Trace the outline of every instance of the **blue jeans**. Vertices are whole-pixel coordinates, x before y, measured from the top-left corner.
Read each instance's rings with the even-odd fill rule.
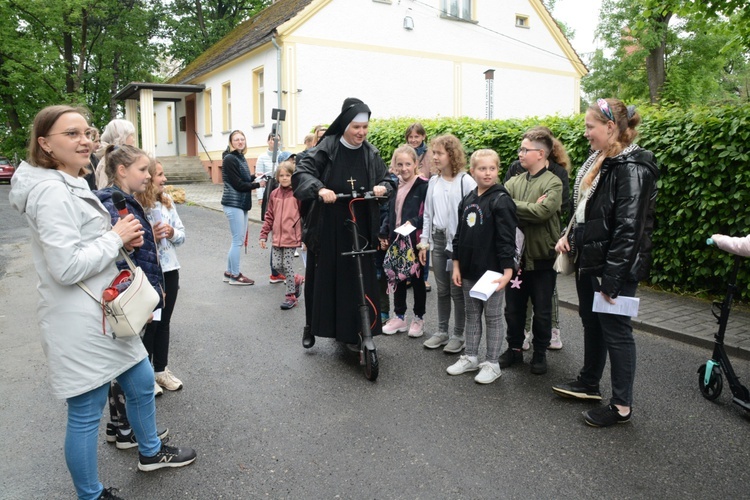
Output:
[[[240,273],[240,259],[241,249],[244,243],[245,236],[247,231],[247,224],[248,220],[246,211],[238,208],[223,206],[223,210],[229,221],[230,229],[232,236],[232,243],[229,250],[227,260],[227,271],[233,276],[238,276]]]
[[[68,411],[68,418],[65,443],[64,447],[66,461],[79,499],[96,499],[102,494],[103,486],[98,477],[97,456],[99,425],[107,398],[110,382],[86,393],[67,399]],[[153,456],[161,449],[161,442],[157,435],[154,396],[154,373],[148,359],[143,360],[119,376],[117,378],[126,396],[127,413],[138,443],[139,452],[146,456]]]
[[[632,406],[636,361],[636,349],[630,317],[592,312],[594,294],[599,292],[599,284],[597,278],[589,275],[579,275],[576,268],[576,282],[579,301],[579,314],[582,320],[584,332],[584,363],[579,375],[579,380],[588,386],[598,386],[605,367],[608,354],[610,359],[612,395],[610,403],[626,406]],[[638,282],[624,282],[620,291],[619,296],[635,297]]]

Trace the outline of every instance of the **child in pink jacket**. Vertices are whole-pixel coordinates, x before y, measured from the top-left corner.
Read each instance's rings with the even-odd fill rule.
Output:
[[[286,292],[285,299],[280,306],[283,310],[291,309],[297,305],[301,285],[304,281],[302,275],[295,275],[293,263],[295,249],[301,246],[301,235],[300,202],[294,196],[291,186],[291,178],[296,165],[290,159],[279,164],[275,176],[279,185],[270,195],[259,242],[262,249],[265,249],[269,232],[272,232],[272,268],[282,270],[286,278]]]

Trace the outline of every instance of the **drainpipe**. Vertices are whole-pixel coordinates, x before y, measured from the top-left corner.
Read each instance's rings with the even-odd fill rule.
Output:
[[[280,45],[276,41],[276,35],[274,34],[271,39],[272,43],[276,49],[277,53],[277,108],[282,110],[282,96],[281,79],[282,73],[281,68],[282,54],[282,50]],[[277,134],[283,139],[282,131],[278,129]]]

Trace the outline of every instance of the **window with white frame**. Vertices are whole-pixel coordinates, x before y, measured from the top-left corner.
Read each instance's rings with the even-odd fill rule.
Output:
[[[253,70],[253,84],[254,106],[253,121],[254,125],[260,125],[264,124],[265,111],[264,108],[264,68],[262,67]]]
[[[446,16],[468,21],[472,21],[473,19],[472,6],[473,0],[441,0],[441,10]]]

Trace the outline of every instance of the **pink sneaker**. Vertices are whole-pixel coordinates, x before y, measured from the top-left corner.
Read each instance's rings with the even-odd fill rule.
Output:
[[[412,338],[416,338],[421,337],[424,333],[424,319],[414,318],[412,321],[408,332],[408,336]]]
[[[406,332],[409,330],[409,326],[404,319],[402,319],[397,316],[387,321],[385,325],[383,325],[382,330],[384,334],[389,335],[402,332]]]

